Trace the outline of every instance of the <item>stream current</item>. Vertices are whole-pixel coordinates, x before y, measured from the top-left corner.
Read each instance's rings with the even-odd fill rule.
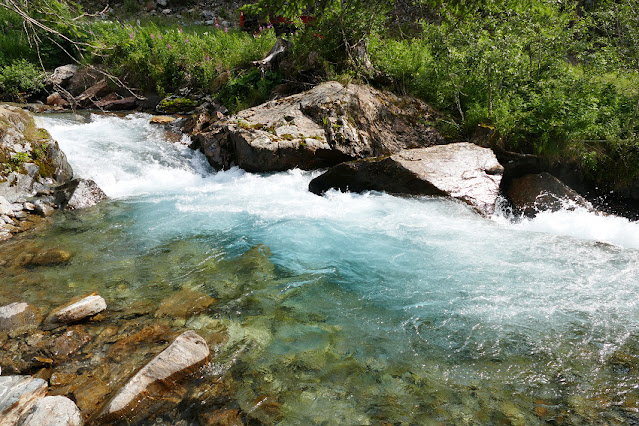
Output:
[[[212,370],[232,372],[236,385],[234,397],[243,411],[250,414],[262,394],[277,400],[278,416],[257,418],[264,423],[299,424],[448,424],[639,423],[639,223],[578,210],[539,214],[536,218],[515,220],[504,212],[486,220],[459,202],[431,197],[398,197],[380,193],[350,194],[331,191],[321,198],[307,191],[308,182],[319,172],[293,171],[269,174],[253,174],[237,169],[215,173],[202,155],[187,148],[186,141],[169,141],[163,129],[149,125],[150,115],[136,114],[123,117],[99,114],[81,118],[71,115],[46,116],[39,119],[65,152],[77,176],[95,180],[111,199],[86,212],[58,215],[43,236],[30,237],[45,246],[68,248],[74,255],[68,265],[36,271],[47,287],[27,287],[23,276],[0,277],[4,285],[29,303],[54,306],[80,294],[98,290],[113,310],[140,300],[160,301],[183,287],[213,296],[219,302],[205,314],[187,320],[185,326],[197,329],[211,320],[223,323],[230,340],[216,348]]]

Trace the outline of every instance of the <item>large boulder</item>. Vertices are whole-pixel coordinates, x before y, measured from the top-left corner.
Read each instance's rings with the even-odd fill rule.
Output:
[[[60,86],[64,87],[75,74],[79,71],[80,67],[74,64],[70,64],[62,66],[56,68],[53,73],[46,78],[46,83],[55,86]]]
[[[345,161],[393,154],[403,149],[425,147],[444,143],[444,138],[428,123],[436,119],[433,109],[421,101],[411,97],[401,97],[363,85],[350,84],[345,86],[337,82],[328,82],[319,85],[309,91],[273,101],[242,111],[226,120],[212,123],[205,131],[193,134],[193,147],[200,149],[216,169],[227,169],[236,165],[246,170],[257,172],[286,170],[297,167],[304,169],[327,167]]]
[[[539,212],[548,210],[553,211],[557,211],[563,208],[573,209],[579,207],[592,210],[593,206],[582,196],[549,173],[544,172],[539,174],[530,174],[517,178],[513,179],[507,191],[508,198],[512,204],[515,213],[533,217]]]
[[[101,422],[109,422],[121,420],[128,421],[140,420],[140,416],[145,417],[143,413],[153,401],[161,400],[164,394],[170,391],[171,386],[175,386],[176,382],[194,372],[208,361],[210,352],[208,347],[203,338],[193,331],[189,330],[181,334],[172,342],[170,346],[154,358],[131,378],[115,395],[105,406],[97,420]]]
[[[367,160],[362,160],[340,164],[331,168],[325,173],[312,180],[309,186],[311,192],[321,194],[331,188],[347,191],[359,192],[369,190],[384,191],[397,194],[450,196],[466,203],[483,215],[493,214],[498,195],[503,169],[490,149],[484,148],[468,143],[455,143],[425,148],[405,150],[390,156]]]

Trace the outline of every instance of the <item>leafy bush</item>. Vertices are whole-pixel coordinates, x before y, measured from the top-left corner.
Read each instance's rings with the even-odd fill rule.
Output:
[[[24,100],[26,94],[30,94],[43,89],[43,73],[33,64],[23,59],[21,59],[10,65],[0,68],[0,93],[3,99],[10,100]]]
[[[112,23],[102,23],[93,26],[97,36],[98,48],[94,50],[95,57],[111,68],[114,73],[126,76],[140,87],[157,91],[161,94],[169,94],[186,85],[207,92],[212,91],[214,80],[222,73],[229,71],[233,73],[236,68],[246,66],[252,61],[260,59],[267,53],[276,41],[272,31],[266,32],[258,37],[233,30],[227,32],[221,28],[201,27],[191,27],[184,29],[172,27],[168,29],[151,23],[138,26],[124,25]]]

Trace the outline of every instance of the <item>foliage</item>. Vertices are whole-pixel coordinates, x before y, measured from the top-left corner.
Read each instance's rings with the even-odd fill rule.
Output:
[[[597,27],[602,15],[617,17],[619,22],[633,22],[637,15],[622,15],[620,5],[613,3],[588,11],[549,1],[521,7],[525,2],[502,2],[474,11],[467,6],[443,8],[440,22],[425,23],[422,35],[413,39],[389,38],[382,33],[371,38],[370,55],[376,68],[391,76],[396,83],[395,89],[415,94],[456,119],[464,137],[469,138],[480,123],[495,127],[501,136],[506,149],[538,154],[551,162],[576,162],[583,175],[592,182],[614,186],[639,174],[639,162],[633,153],[639,147],[637,113],[639,105],[637,55],[631,51],[632,30],[613,35],[606,29]],[[616,163],[625,170],[614,177],[610,172]]]
[[[263,102],[267,100],[273,88],[281,83],[282,79],[280,73],[267,72],[263,77],[258,69],[252,69],[243,72],[229,80],[227,84],[222,89],[217,96],[218,100],[228,108],[232,112],[236,112]]]
[[[227,32],[221,28],[201,27],[178,28],[172,27],[168,28],[150,23],[133,26],[114,23],[98,23],[93,26],[98,46],[94,52],[95,57],[116,74],[125,76],[139,87],[156,91],[162,94],[172,93],[182,86],[187,86],[205,91],[212,91],[214,80],[223,73],[234,73],[236,68],[246,66],[252,61],[260,59],[276,41],[272,31],[263,33],[258,37],[242,32],[232,30]]]
[[[33,64],[23,59],[20,59],[10,65],[0,68],[0,97],[6,100],[24,100],[24,94],[36,92],[43,89],[43,73]]]

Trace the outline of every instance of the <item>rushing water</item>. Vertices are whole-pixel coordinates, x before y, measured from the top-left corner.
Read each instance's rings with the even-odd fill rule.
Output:
[[[574,210],[540,214],[535,220],[512,220],[506,213],[487,220],[451,200],[417,197],[406,198],[377,193],[351,194],[332,192],[321,198],[306,191],[313,173],[298,171],[259,175],[237,170],[214,173],[202,156],[179,142],[169,142],[161,128],[151,126],[146,115],[92,116],[85,122],[65,116],[40,119],[65,151],[77,175],[95,180],[112,199],[95,210],[58,218],[47,237],[75,251],[68,266],[38,272],[53,287],[38,291],[25,288],[24,295],[34,300],[98,290],[116,308],[139,299],[160,300],[180,288],[193,288],[219,299],[208,315],[190,319],[186,327],[210,320],[222,321],[231,337],[216,356],[216,368],[233,372],[236,383],[235,397],[244,412],[251,412],[259,395],[269,395],[279,403],[278,417],[259,417],[259,421],[289,424],[478,424],[593,423],[639,422],[639,224],[615,217]]]

